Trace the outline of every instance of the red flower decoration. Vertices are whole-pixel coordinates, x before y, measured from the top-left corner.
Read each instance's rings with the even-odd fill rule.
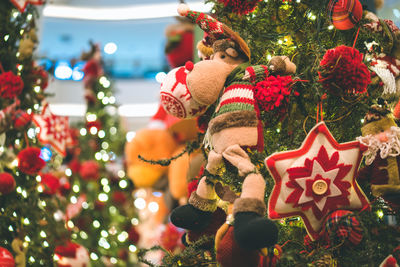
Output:
[[[122,205],[126,202],[127,198],[125,194],[121,191],[115,191],[112,196],[112,201],[116,204]]]
[[[118,253],[118,257],[124,261],[127,261],[129,256],[129,253],[127,249],[119,249]]]
[[[71,185],[67,178],[66,179],[65,177],[60,179],[60,186],[59,191],[62,196],[66,196],[70,191],[71,189]]]
[[[29,147],[20,151],[17,157],[18,161],[18,167],[20,171],[26,174],[31,175],[35,175],[46,165],[45,161],[41,158],[40,157],[41,150],[39,148],[35,147]]]
[[[16,185],[15,179],[14,178],[11,174],[4,172],[5,173],[0,173],[0,193],[5,194],[11,193],[14,189]]]
[[[41,184],[44,188],[43,189],[43,193],[49,195],[53,195],[57,193],[61,186],[59,178],[54,175],[50,173],[44,173],[46,174],[41,174]]]
[[[342,163],[338,164],[339,158],[339,154],[336,150],[330,158],[325,147],[321,146],[317,156],[310,160],[306,158],[303,167],[295,167],[287,169],[290,180],[286,183],[286,187],[294,189],[289,195],[286,200],[287,203],[294,203],[293,207],[301,207],[303,211],[311,209],[318,221],[330,210],[335,210],[341,205],[345,206],[351,204],[347,198],[350,193],[348,191],[351,186],[350,182],[342,180],[349,172],[353,166],[351,165],[346,165]],[[314,188],[319,182],[326,187],[325,192],[320,192]]]
[[[74,147],[79,145],[79,129],[75,128],[69,128],[70,138],[69,144],[67,145]]]
[[[13,115],[14,127],[14,128],[19,129],[20,129],[24,128],[27,124],[31,122],[32,118],[32,115],[29,114],[22,110],[17,110],[15,114]]]
[[[48,84],[48,74],[42,67],[38,66],[39,67],[35,67],[32,72],[35,78],[36,78],[35,83],[38,86],[43,90],[47,88]]]
[[[14,74],[10,71],[0,74],[0,96],[3,98],[12,99],[19,95],[22,91],[24,86],[24,84],[20,76]]]
[[[232,12],[240,15],[244,15],[254,11],[257,5],[261,0],[218,0],[219,2],[224,4],[224,6],[232,10]]]
[[[357,50],[353,48],[342,45],[332,49],[328,50],[325,54],[320,64],[323,70],[320,74],[320,79],[325,89],[336,95],[349,95],[365,93],[368,85],[371,81],[370,77],[370,73],[367,67],[363,62],[363,55]]]
[[[253,90],[254,90],[254,95],[261,110],[270,111],[274,110],[278,112],[278,114],[282,115],[286,114],[287,108],[289,101],[289,97],[292,90],[290,86],[293,82],[291,76],[269,76],[263,81],[257,83]]]
[[[140,237],[140,235],[136,229],[136,228],[132,226],[128,232],[128,238],[131,243],[135,244],[139,241]]]
[[[83,163],[81,165],[79,173],[83,180],[97,180],[99,177],[99,165],[96,161],[90,160],[92,161],[87,161]]]

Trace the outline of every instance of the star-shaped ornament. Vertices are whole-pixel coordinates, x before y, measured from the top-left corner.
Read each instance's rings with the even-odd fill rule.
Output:
[[[10,0],[13,5],[22,13],[25,11],[26,7],[28,4],[37,5],[41,5],[45,2],[42,0]]]
[[[295,216],[299,216],[303,219],[307,232],[313,240],[317,239],[326,215],[335,210],[342,209],[359,210],[369,205],[368,200],[356,182],[356,177],[362,157],[362,152],[368,148],[357,141],[340,144],[336,141],[326,126],[324,122],[320,122],[310,131],[300,148],[296,150],[275,153],[264,160],[275,182],[269,201],[269,218],[278,219]]]
[[[52,146],[55,150],[63,156],[67,155],[66,154],[66,145],[71,142],[71,138],[69,128],[69,124],[68,117],[58,116],[51,113],[50,109],[48,104],[46,103],[43,107],[42,113],[39,115],[35,114],[32,119],[36,126],[40,128],[40,131],[38,137],[39,141],[43,144],[48,144]]]

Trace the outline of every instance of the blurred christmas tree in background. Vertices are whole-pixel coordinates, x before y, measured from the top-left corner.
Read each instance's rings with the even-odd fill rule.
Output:
[[[35,26],[38,13],[33,5],[19,6],[21,2],[2,1],[0,5],[0,25],[1,45],[0,53],[1,123],[0,226],[1,263],[6,265],[15,263],[19,266],[53,266],[53,261],[58,266],[88,266],[92,260],[93,266],[133,266],[137,261],[135,255],[139,234],[135,228],[138,223],[137,215],[133,203],[132,191],[133,185],[125,176],[122,154],[125,140],[125,133],[120,124],[111,81],[103,72],[100,51],[96,45],[91,44],[91,51],[85,55],[85,95],[88,107],[84,122],[79,123],[73,128],[69,128],[68,118],[54,115],[45,99],[48,75],[43,69],[35,64],[32,54],[38,42]]]
[[[54,215],[61,207],[61,197],[54,197],[55,190],[62,187],[59,183],[59,179],[55,177],[57,186],[43,178],[49,175],[62,164],[62,157],[53,150],[54,156],[51,156],[50,144],[54,144],[60,141],[59,151],[61,155],[68,138],[66,134],[54,139],[50,134],[48,142],[38,139],[36,128],[32,122],[32,117],[40,119],[42,110],[45,106],[46,89],[48,81],[47,73],[40,67],[35,64],[32,55],[34,49],[38,41],[36,34],[35,22],[38,16],[35,6],[29,5],[25,8],[20,2],[14,6],[10,1],[1,1],[0,6],[0,89],[1,119],[0,170],[0,236],[1,262],[7,266],[13,266],[15,255],[15,262],[20,266],[33,265],[51,266],[53,262],[53,253],[56,246],[67,240],[69,235],[64,226],[64,221],[55,219]],[[64,132],[69,130],[64,128],[65,119],[53,117],[57,126]],[[42,126],[40,130],[45,130],[46,126]],[[12,253],[6,253],[5,248]]]
[[[104,72],[100,49],[97,44],[90,43],[90,51],[82,55],[82,59],[87,61],[83,69],[85,75],[83,81],[87,106],[84,122],[78,123],[74,129],[75,144],[69,150],[65,160],[66,168],[65,173],[70,178],[71,189],[67,197],[71,202],[66,212],[70,219],[67,224],[72,232],[71,238],[89,250],[91,260],[95,266],[109,265],[118,266],[133,265],[136,261],[134,255],[139,238],[139,234],[134,226],[139,223],[132,195],[133,184],[125,175],[123,158],[122,157],[126,134],[119,120],[112,82]]]

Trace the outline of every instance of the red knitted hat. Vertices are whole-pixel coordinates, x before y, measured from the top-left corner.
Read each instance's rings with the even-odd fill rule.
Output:
[[[186,4],[180,4],[178,8],[178,12],[181,16],[185,16],[195,23],[199,25],[201,29],[207,33],[210,38],[211,43],[214,43],[216,40],[229,39],[235,42],[242,53],[250,60],[250,50],[245,41],[240,37],[238,33],[235,32],[227,26],[221,22],[214,18],[204,13],[190,10]]]

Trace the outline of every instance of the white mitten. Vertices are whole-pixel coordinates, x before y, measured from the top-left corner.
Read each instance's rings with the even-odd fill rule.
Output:
[[[234,166],[237,168],[240,176],[246,176],[250,173],[255,173],[256,171],[254,164],[252,164],[248,155],[238,144],[237,144],[230,146],[222,153],[223,157],[227,160]]]

